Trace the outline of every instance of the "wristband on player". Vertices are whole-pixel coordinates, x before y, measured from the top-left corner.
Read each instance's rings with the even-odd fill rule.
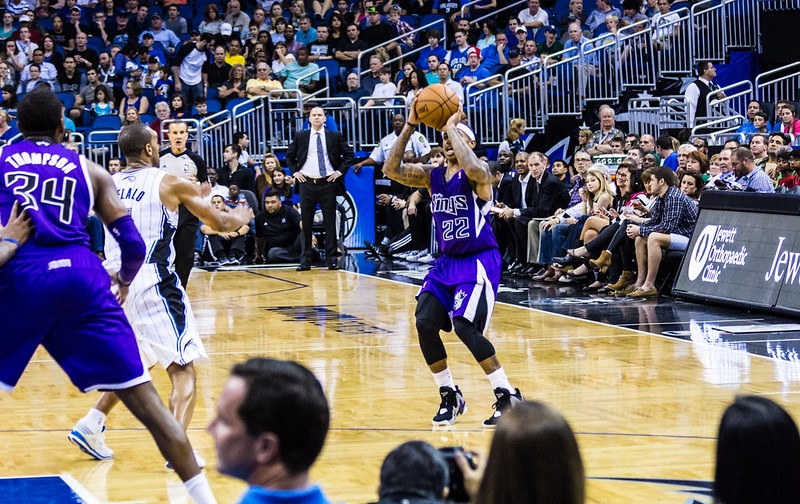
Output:
[[[0,240],[0,241],[12,243],[14,245],[18,248],[20,247],[20,245],[18,241],[12,238],[9,237],[5,237]]]

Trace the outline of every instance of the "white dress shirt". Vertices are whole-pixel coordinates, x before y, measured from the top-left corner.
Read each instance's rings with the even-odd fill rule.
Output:
[[[310,178],[321,178],[322,174],[320,173],[317,152],[317,135],[320,135],[324,154],[324,159],[326,170],[326,177],[332,174],[334,170],[330,161],[327,149],[325,131],[324,127],[317,131],[312,127],[310,131],[310,135],[307,158],[305,163],[299,172]]]

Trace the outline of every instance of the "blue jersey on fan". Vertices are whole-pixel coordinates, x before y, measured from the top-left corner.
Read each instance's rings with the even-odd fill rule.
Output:
[[[447,256],[456,257],[469,255],[490,249],[497,249],[498,247],[489,222],[486,217],[491,204],[480,199],[474,191],[470,180],[463,170],[459,170],[449,181],[445,179],[447,167],[439,167],[432,170],[430,175],[431,208],[436,230],[436,239],[441,251]]]
[[[17,258],[45,249],[76,245],[89,247],[89,238],[85,228],[89,213],[93,205],[93,194],[84,157],[55,143],[27,140],[0,148],[0,222],[7,222],[14,202],[19,201],[21,205],[30,215],[35,225],[36,231],[32,239],[16,253]]]

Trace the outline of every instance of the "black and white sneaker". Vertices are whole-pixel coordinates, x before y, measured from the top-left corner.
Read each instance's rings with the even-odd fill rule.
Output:
[[[492,406],[495,410],[492,416],[483,422],[483,426],[494,428],[499,421],[501,417],[505,412],[513,407],[520,402],[524,400],[524,398],[518,388],[516,389],[513,395],[509,390],[502,388],[497,388],[493,390],[497,400]]]
[[[456,386],[455,390],[449,387],[440,387],[439,392],[442,399],[437,413],[433,418],[431,423],[435,426],[448,426],[454,424],[457,417],[467,411],[466,403],[459,388]]]

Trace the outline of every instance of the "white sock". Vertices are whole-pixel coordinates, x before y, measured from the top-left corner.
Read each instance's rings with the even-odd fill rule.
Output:
[[[217,502],[212,492],[208,481],[204,472],[202,472],[184,482],[184,484],[190,496],[196,504],[216,504]]]
[[[514,389],[510,383],[502,367],[493,372],[487,375],[493,389],[500,388],[507,389],[510,393],[514,394]]]
[[[91,408],[84,418],[82,419],[86,425],[90,427],[94,431],[99,432],[101,431],[106,419],[106,415],[102,412],[95,408]]]
[[[450,372],[449,367],[442,371],[437,373],[433,373],[434,379],[438,387],[448,387],[454,390],[456,387],[454,381]]]

